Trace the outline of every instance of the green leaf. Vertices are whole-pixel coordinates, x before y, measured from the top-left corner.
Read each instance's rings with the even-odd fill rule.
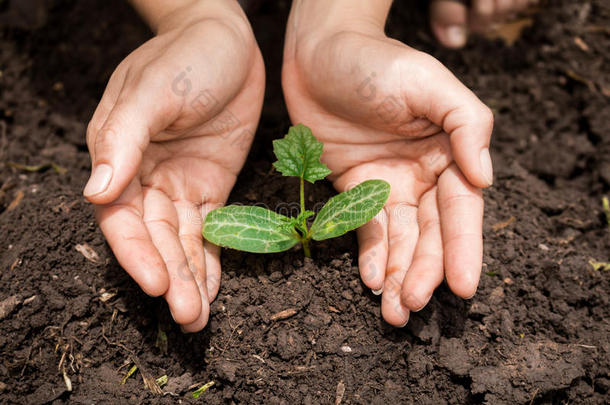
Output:
[[[301,123],[295,126],[290,127],[288,134],[282,139],[274,140],[273,145],[274,152],[278,160],[273,165],[282,175],[299,177],[312,183],[325,177],[332,172],[327,166],[320,162],[320,158],[323,150],[323,144],[316,139],[309,128]]]
[[[205,239],[220,246],[255,253],[269,253],[285,251],[297,244],[301,240],[292,225],[292,219],[261,207],[255,206],[240,206],[232,205],[213,210],[206,217],[202,232]]]
[[[347,191],[339,194],[331,198],[324,206],[318,214],[313,223],[311,229],[311,237],[315,240],[323,240],[340,236],[363,225],[373,218],[383,207],[389,196],[390,192],[390,185],[386,182],[382,180],[368,180]]]

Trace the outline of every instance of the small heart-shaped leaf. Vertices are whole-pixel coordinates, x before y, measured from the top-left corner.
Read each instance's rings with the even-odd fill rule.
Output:
[[[278,159],[273,165],[282,175],[299,177],[311,183],[324,178],[331,172],[326,165],[320,162],[320,158],[323,150],[323,144],[316,139],[309,128],[302,124],[298,124],[289,128],[288,134],[282,139],[274,140],[273,145],[274,153]]]

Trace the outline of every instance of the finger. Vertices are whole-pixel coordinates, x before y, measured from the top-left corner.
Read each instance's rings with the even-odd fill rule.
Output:
[[[126,188],[121,197],[108,206],[96,206],[96,216],[101,229],[120,264],[141,288],[146,293],[152,296],[159,296],[165,294],[169,287],[169,277],[162,257],[153,243],[150,235],[144,223],[142,214],[143,208],[141,188],[139,184],[134,181]]]
[[[482,234],[483,200],[481,190],[474,187],[467,181],[456,166],[452,164],[440,177],[438,183],[438,200],[441,224],[443,244],[445,273],[448,284],[455,294],[464,298],[469,298],[474,295],[479,281],[482,264]]]
[[[434,34],[442,45],[449,48],[461,48],[466,44],[467,38],[467,23],[468,11],[465,5],[459,2],[450,0],[436,0],[431,2],[430,9],[431,27]]]
[[[402,203],[387,206],[389,221],[388,229],[389,247],[389,254],[381,306],[381,310],[383,317],[389,324],[401,327],[405,325],[409,318],[409,310],[401,303],[401,289],[405,275],[411,264],[419,233],[417,221],[417,207]]]
[[[445,67],[431,56],[419,54],[419,57],[426,59],[421,62],[429,67],[426,71],[420,85],[414,85],[415,94],[419,94],[416,113],[428,117],[450,135],[451,150],[455,161],[466,177],[473,185],[483,188],[491,185],[493,181],[493,172],[489,148],[493,125],[493,115],[490,109],[484,104]],[[433,81],[434,85],[429,85],[429,79]]]
[[[161,191],[148,188],[144,194],[144,221],[154,244],[165,262],[169,278],[169,288],[165,294],[165,298],[175,321],[180,324],[185,325],[195,322],[201,313],[201,296],[178,235],[178,220],[176,210],[171,200]]]
[[[206,282],[208,297],[210,303],[214,301],[219,291],[221,278],[221,268],[220,257],[221,251],[220,247],[205,240],[203,244],[204,249],[206,272]],[[215,208],[219,208],[224,204],[210,203],[204,203],[200,209],[200,215],[202,219],[205,219],[208,213]]]
[[[194,322],[184,325],[182,329],[186,332],[196,332],[202,329],[207,324],[209,316],[210,302],[208,296],[206,267],[206,263],[203,246],[203,239],[201,231],[202,227],[202,220],[198,209],[196,205],[187,201],[176,201],[174,204],[178,215],[179,237],[181,243],[191,270],[198,288],[201,301],[201,310],[199,316]]]
[[[368,287],[372,289],[375,295],[379,295],[383,290],[388,253],[388,220],[386,211],[383,208],[372,220],[358,229],[357,232],[359,248],[359,268],[361,277],[364,284]]]
[[[418,221],[420,234],[411,265],[404,279],[401,292],[402,304],[412,311],[419,311],[428,303],[434,291],[443,280],[443,251],[441,231],[437,200],[437,189],[435,187],[422,195],[418,211]]]
[[[137,173],[141,162],[143,153],[148,145],[151,135],[160,131],[169,125],[175,119],[181,104],[175,100],[176,96],[162,84],[163,78],[153,73],[155,68],[152,64],[139,78],[129,78],[111,111],[99,130],[93,128],[87,140],[89,150],[92,156],[92,174],[83,192],[86,198],[97,204],[106,204],[116,199]]]
[[[220,257],[221,251],[220,247],[204,240],[204,251],[207,277],[206,281],[209,303],[213,302],[217,296],[220,287],[221,273],[221,268]]]

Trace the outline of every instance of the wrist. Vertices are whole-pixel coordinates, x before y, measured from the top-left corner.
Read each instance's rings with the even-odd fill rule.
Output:
[[[293,0],[291,11],[287,27],[287,37],[293,37],[299,39],[318,36],[328,36],[341,31],[352,31],[370,35],[378,35],[384,33],[385,24],[392,0],[331,0]]]
[[[216,19],[229,25],[243,33],[251,33],[250,26],[246,16],[236,0],[174,0],[170,1],[164,0],[128,0],[146,22],[155,34],[162,34],[169,31],[186,27],[205,19]]]
[[[384,28],[392,0],[293,0],[292,6],[287,25],[284,54],[284,63],[297,58],[297,53],[301,54],[307,59],[325,42],[334,42],[333,38],[342,33],[352,32],[374,37],[385,37]]]

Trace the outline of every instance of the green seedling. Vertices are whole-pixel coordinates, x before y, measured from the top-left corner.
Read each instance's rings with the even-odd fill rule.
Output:
[[[273,165],[282,175],[300,178],[300,212],[297,217],[288,217],[258,206],[245,206],[231,205],[213,210],[206,217],[202,233],[207,240],[220,246],[255,253],[272,253],[286,251],[301,242],[306,257],[311,257],[309,243],[311,239],[318,241],[338,237],[367,223],[382,209],[389,196],[391,186],[383,180],[367,180],[347,191],[332,197],[317,214],[306,209],[305,204],[304,182],[314,183],[332,173],[320,160],[323,144],[316,139],[309,128],[301,124],[289,128],[288,134],[282,139],[273,141],[273,147],[277,160]],[[315,216],[313,223],[308,227],[308,218]]]

